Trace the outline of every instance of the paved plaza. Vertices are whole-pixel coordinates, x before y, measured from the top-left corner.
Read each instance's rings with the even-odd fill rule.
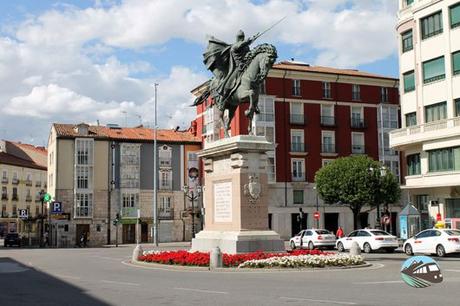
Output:
[[[403,283],[399,273],[402,262],[407,258],[403,253],[366,255],[367,262],[373,263],[371,267],[356,269],[306,270],[228,272],[197,271],[135,266],[128,264],[133,246],[124,245],[117,248],[51,249],[11,249],[0,248],[0,302],[1,306],[12,305],[436,305],[454,305],[458,303],[456,291],[460,283],[460,257],[449,257],[438,260],[444,276],[444,282],[425,289],[414,289]],[[176,249],[184,247],[188,244],[170,244],[159,246],[163,249]]]

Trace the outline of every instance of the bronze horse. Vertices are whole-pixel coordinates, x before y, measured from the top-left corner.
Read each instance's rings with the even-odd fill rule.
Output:
[[[236,110],[239,105],[249,100],[249,108],[245,112],[245,116],[249,119],[248,132],[251,136],[254,134],[252,128],[252,122],[254,115],[259,113],[258,104],[260,86],[266,77],[269,71],[273,65],[277,57],[276,49],[273,45],[267,44],[261,44],[250,51],[246,58],[247,63],[245,68],[241,74],[235,77],[232,86],[228,88],[228,94],[224,96],[217,94],[214,90],[219,83],[220,77],[228,72],[224,70],[227,65],[216,65],[212,71],[215,77],[211,81],[207,90],[195,100],[194,106],[203,103],[209,96],[213,97],[215,106],[217,107],[221,125],[224,129],[225,137],[229,137],[228,131]],[[225,117],[225,110],[228,110],[228,115]]]

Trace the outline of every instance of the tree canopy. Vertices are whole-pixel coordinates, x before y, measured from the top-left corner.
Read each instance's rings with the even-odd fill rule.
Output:
[[[383,167],[381,163],[373,160],[365,156],[352,156],[348,157],[340,158],[323,167],[316,173],[315,180],[317,191],[319,195],[325,203],[332,204],[340,203],[347,206],[353,211],[354,217],[354,226],[357,227],[357,218],[363,206],[367,204],[373,206],[381,204],[389,204],[398,201],[401,193],[398,180],[389,169]]]

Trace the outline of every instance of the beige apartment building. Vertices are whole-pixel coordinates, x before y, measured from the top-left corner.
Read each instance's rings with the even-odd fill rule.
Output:
[[[36,147],[32,145],[18,143],[2,140],[0,142],[0,159],[1,193],[0,238],[8,233],[17,232],[23,237],[30,238],[30,242],[34,243],[38,243],[39,224],[40,218],[43,214],[39,193],[42,190],[46,190],[47,186],[47,170],[46,166],[47,152],[44,147]]]
[[[102,126],[92,126],[83,123],[77,124],[53,124],[49,138],[48,149],[49,153],[48,190],[56,202],[61,202],[65,214],[69,215],[69,220],[59,220],[62,230],[59,236],[63,239],[62,243],[76,245],[82,235],[88,235],[88,245],[97,245],[123,243],[135,243],[137,238],[142,242],[152,241],[154,173],[153,160],[154,155],[153,130],[144,127],[130,128],[122,128],[116,125]],[[199,183],[197,178],[190,179],[188,174],[191,167],[199,168],[195,152],[201,149],[201,142],[188,131],[169,130],[157,130],[157,202],[159,221],[159,238],[161,242],[191,240],[192,214],[195,222],[195,229],[201,229],[200,201],[195,201],[195,211],[191,211],[191,203],[187,200],[182,190],[183,186]],[[119,222],[115,225],[114,221],[118,217]]]
[[[404,188],[409,194],[408,200],[414,204],[421,213],[422,228],[431,227],[439,213],[443,219],[450,218],[460,218],[460,15],[460,1],[456,0],[435,1],[431,0],[399,0],[400,7],[397,28],[399,39],[401,114],[403,128],[390,132],[390,143],[393,148],[404,152],[405,170],[402,174],[405,178]]]

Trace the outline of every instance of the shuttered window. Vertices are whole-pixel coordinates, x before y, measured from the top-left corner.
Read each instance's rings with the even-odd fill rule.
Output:
[[[423,72],[424,84],[429,83],[438,80],[444,79],[445,77],[445,63],[444,58],[443,56],[438,58],[427,61],[423,63]]]
[[[426,17],[422,19],[421,20],[422,39],[425,39],[443,32],[442,21],[442,12],[440,11],[436,13]]]

